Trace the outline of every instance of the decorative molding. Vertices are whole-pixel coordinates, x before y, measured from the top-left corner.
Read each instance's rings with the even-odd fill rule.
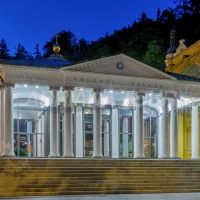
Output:
[[[59,91],[60,89],[60,87],[58,86],[49,86],[49,90],[54,90]]]
[[[63,86],[62,89],[62,91],[71,90],[72,91],[76,88],[73,86]]]
[[[10,82],[4,82],[4,87],[15,87],[15,84]]]

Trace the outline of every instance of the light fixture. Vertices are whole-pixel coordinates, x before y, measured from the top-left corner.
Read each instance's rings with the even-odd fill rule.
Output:
[[[121,91],[122,95],[124,92],[125,91]]]
[[[39,86],[37,85],[34,87],[39,88]]]
[[[113,90],[110,90],[110,93],[113,93]]]
[[[83,90],[83,88],[80,88],[80,90]]]
[[[25,89],[27,86],[27,84],[24,84]]]

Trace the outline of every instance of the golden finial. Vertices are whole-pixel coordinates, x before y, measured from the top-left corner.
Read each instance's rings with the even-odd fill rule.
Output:
[[[56,30],[55,39],[56,37],[56,42],[53,46],[53,50],[55,53],[59,53],[61,49],[59,44],[58,43],[58,37],[62,37],[56,33],[58,32]]]

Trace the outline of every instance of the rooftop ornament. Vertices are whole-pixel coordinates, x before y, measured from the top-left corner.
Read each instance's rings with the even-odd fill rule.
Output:
[[[56,42],[53,46],[53,50],[55,53],[59,53],[61,49],[59,44],[58,43],[58,37],[59,37],[61,36],[56,33],[55,38],[56,36]]]

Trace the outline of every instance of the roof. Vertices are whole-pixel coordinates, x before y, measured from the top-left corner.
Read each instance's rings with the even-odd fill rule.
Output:
[[[176,78],[178,79],[176,80],[190,81],[200,82],[200,78],[189,76],[181,74],[174,73],[170,72],[164,72]]]
[[[59,69],[59,68],[70,65],[73,63],[66,60],[60,60],[44,58],[40,58],[38,59],[22,59],[18,60],[4,59],[0,59],[0,64],[16,65],[21,66],[28,66],[35,67],[52,68]]]

